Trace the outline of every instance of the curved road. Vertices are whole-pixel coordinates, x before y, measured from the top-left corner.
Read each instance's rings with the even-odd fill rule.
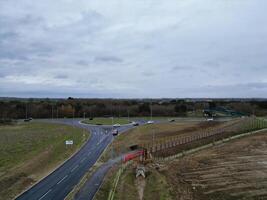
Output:
[[[49,122],[60,123],[69,125],[73,125],[77,127],[83,128],[91,132],[91,137],[83,147],[72,157],[62,165],[53,172],[31,188],[15,199],[20,200],[63,200],[73,188],[74,186],[78,184],[80,180],[83,176],[94,164],[107,146],[112,141],[113,137],[111,133],[113,127],[109,126],[98,126],[92,125],[80,124],[78,119],[74,120],[63,119],[61,120],[54,120]],[[132,125],[125,125],[118,128],[119,132],[125,131],[133,127]],[[95,190],[97,190],[99,186],[95,186]]]

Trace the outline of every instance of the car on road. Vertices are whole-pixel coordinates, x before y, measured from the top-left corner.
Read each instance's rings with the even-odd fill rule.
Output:
[[[119,133],[117,129],[113,129],[115,130],[112,130],[112,135],[115,136],[119,134],[117,133]]]
[[[207,121],[214,121],[214,119],[212,118],[207,118]]]
[[[154,121],[150,120],[146,123],[149,124],[154,124]]]
[[[170,119],[167,121],[171,122],[175,122],[175,119]]]
[[[133,126],[139,126],[139,123],[134,121],[132,123]]]
[[[23,122],[29,122],[33,120],[33,118],[28,118],[23,120],[25,121]]]
[[[119,124],[115,124],[112,126],[116,128],[122,126]]]

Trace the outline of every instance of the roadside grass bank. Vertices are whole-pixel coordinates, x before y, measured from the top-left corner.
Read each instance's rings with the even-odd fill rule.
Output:
[[[79,149],[89,138],[89,134],[85,133],[83,129],[75,128],[70,126],[51,123],[35,122],[25,123],[21,122],[13,125],[0,126],[0,199],[7,200],[12,199],[21,192],[29,187],[47,175]],[[74,144],[70,147],[66,147],[65,142],[67,140],[73,140]]]
[[[101,158],[102,162],[104,162],[110,159],[131,151],[130,147],[136,145],[141,145],[147,143],[151,143],[154,137],[155,142],[167,140],[176,136],[179,136],[191,134],[196,131],[200,129],[212,128],[217,127],[224,125],[224,122],[209,122],[181,121],[183,122],[178,121],[180,122],[153,124],[148,124],[137,127],[117,136],[105,153]]]

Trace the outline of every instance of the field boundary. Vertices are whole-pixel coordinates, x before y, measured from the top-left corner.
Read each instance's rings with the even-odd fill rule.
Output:
[[[87,131],[88,131],[89,135],[88,139],[85,142],[82,146],[78,149],[67,159],[62,163],[57,166],[46,175],[43,177],[38,181],[32,185],[28,188],[24,190],[19,194],[14,197],[14,199],[16,199],[20,196],[26,192],[31,189],[42,181],[47,177],[53,173],[58,169],[61,167],[73,157],[86,145],[91,138],[91,133],[92,135],[91,131],[89,131],[83,128],[80,128]],[[61,125],[72,126],[72,125],[65,124],[61,124]],[[78,128],[80,127],[75,127]]]
[[[221,144],[234,140],[240,138],[247,136],[256,134],[262,132],[267,131],[267,128],[266,128],[258,130],[247,132],[248,133],[244,133],[237,135],[228,137],[221,140],[216,141],[202,146],[188,150],[182,152],[171,156],[165,157],[155,157],[153,158],[157,161],[168,161],[173,160],[177,158],[180,158],[186,155],[192,154],[199,151],[215,146]]]

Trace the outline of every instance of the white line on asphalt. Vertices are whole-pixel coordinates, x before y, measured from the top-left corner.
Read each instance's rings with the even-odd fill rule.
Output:
[[[57,184],[57,185],[61,183],[62,181],[68,177],[68,175],[64,176]]]
[[[43,199],[48,193],[52,191],[52,189],[49,189],[44,195],[39,198],[39,200]]]
[[[71,172],[72,172],[76,169],[77,169],[79,165],[77,165],[73,168],[72,168]]]
[[[85,161],[86,157],[82,159],[81,162],[81,163]]]

